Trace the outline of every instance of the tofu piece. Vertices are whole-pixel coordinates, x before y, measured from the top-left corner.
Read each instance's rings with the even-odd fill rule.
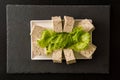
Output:
[[[52,22],[53,26],[53,30],[56,32],[62,32],[62,21],[60,16],[56,16],[52,17],[53,24]],[[59,50],[54,51],[52,55],[52,59],[54,63],[62,63],[62,50],[61,49]]]
[[[90,44],[88,48],[86,50],[80,51],[80,54],[87,58],[90,58],[95,51],[97,47],[95,45],[91,44]]]
[[[86,32],[92,31],[96,28],[94,26],[89,19],[84,19],[80,21],[79,24],[80,25],[81,25]]]
[[[67,33],[71,32],[74,26],[74,24],[75,22],[73,17],[68,16],[64,16],[64,30],[62,31],[67,32],[69,32]],[[72,49],[65,49],[63,50],[66,61],[67,65],[68,64],[76,63],[76,60]]]
[[[64,54],[66,61],[66,63],[69,64],[76,63],[76,60],[72,49],[64,49],[63,52],[64,50]]]
[[[44,55],[46,52],[46,48],[41,48],[37,45],[37,41],[41,36],[42,31],[45,30],[46,30],[46,28],[42,28],[44,27],[34,25],[31,31],[31,35],[30,33],[31,37],[32,43],[31,47],[32,49],[32,57],[39,56],[40,55]]]
[[[52,55],[52,59],[54,63],[62,63],[62,49],[54,51]]]
[[[74,24],[75,22],[73,17],[65,16],[64,17],[64,32],[71,32],[74,26]]]
[[[52,24],[55,32],[62,32],[62,21],[60,16],[56,16],[52,17],[53,24]]]

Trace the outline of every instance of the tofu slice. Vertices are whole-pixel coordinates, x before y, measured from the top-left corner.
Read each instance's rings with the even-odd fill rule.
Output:
[[[56,32],[62,32],[62,21],[60,16],[56,16],[52,17],[53,24],[52,22],[53,26],[53,30]],[[52,55],[52,59],[54,63],[62,63],[62,50],[61,49],[59,50],[54,51]]]
[[[81,25],[86,32],[92,31],[96,28],[94,26],[89,19],[83,19],[85,20],[81,20],[79,23],[79,25]]]
[[[46,52],[46,48],[41,48],[37,45],[37,41],[41,36],[42,31],[46,29],[47,28],[42,28],[44,27],[34,25],[31,31],[31,35],[30,33],[31,36],[32,44],[31,48],[32,46],[32,57],[39,56],[40,55],[44,55]]]
[[[66,61],[67,65],[68,64],[76,63],[76,60],[72,49],[65,49],[63,50]]]
[[[62,63],[62,49],[54,51],[52,55],[52,59],[54,63]]]
[[[80,54],[87,58],[90,58],[95,51],[97,47],[93,44],[90,44],[88,48],[86,50],[80,51]]]
[[[52,17],[53,24],[52,22],[52,24],[55,32],[62,32],[62,20],[60,16],[56,16]]]
[[[69,32],[67,33],[71,32],[74,26],[74,24],[75,22],[73,17],[68,16],[64,16],[64,27],[63,31],[65,32]],[[76,63],[76,60],[72,49],[65,49],[63,50],[66,61],[67,65],[68,64]]]
[[[74,24],[75,22],[73,17],[65,16],[64,17],[64,32],[71,32],[74,26]]]

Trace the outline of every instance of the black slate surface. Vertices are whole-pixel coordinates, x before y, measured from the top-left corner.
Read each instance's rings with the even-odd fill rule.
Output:
[[[109,22],[110,17],[109,12],[109,6],[65,6],[51,6],[23,5],[8,5],[6,9],[7,11],[7,72],[10,73],[109,73],[109,35],[110,37],[109,30],[110,27]],[[67,15],[72,16],[79,19],[80,18],[91,18],[96,28],[94,32],[93,33],[93,42],[97,47],[97,49],[93,56],[93,59],[91,60],[78,60],[76,64],[70,65],[66,65],[66,64],[64,60],[62,64],[53,64],[53,62],[51,61],[32,61],[30,57],[31,57],[30,53],[31,55],[30,49],[31,51],[30,44],[30,34],[29,36],[30,30],[30,20],[50,19],[50,17],[56,15],[62,16]]]

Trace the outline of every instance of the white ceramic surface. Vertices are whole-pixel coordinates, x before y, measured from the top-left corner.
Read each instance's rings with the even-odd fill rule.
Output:
[[[49,29],[53,29],[52,24],[52,20],[31,20],[30,23],[30,31],[32,31],[32,27],[35,25],[44,27]],[[31,46],[31,60],[52,60],[51,56],[41,56],[41,55],[33,57],[32,54],[32,45]],[[76,60],[77,59],[87,59],[89,58],[86,58],[78,53],[75,53]],[[77,19],[74,21],[80,21],[82,19]],[[92,55],[91,57],[89,59],[92,59]],[[32,43],[32,39],[31,38],[31,43]],[[93,21],[91,20],[90,20],[91,22]],[[92,36],[92,33],[91,34]]]

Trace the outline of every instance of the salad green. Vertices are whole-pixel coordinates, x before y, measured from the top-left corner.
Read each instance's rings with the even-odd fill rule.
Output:
[[[87,32],[83,31],[82,27],[80,25],[79,27],[75,27],[72,31],[73,32],[68,33],[64,32],[59,33],[55,32],[52,30],[44,30],[42,33],[42,34],[41,38],[37,40],[38,45],[43,48],[47,47],[46,48],[47,50],[47,54],[51,53],[55,50],[59,49],[68,48],[72,49],[77,52],[78,52],[87,48],[89,44],[91,36],[89,32]]]

